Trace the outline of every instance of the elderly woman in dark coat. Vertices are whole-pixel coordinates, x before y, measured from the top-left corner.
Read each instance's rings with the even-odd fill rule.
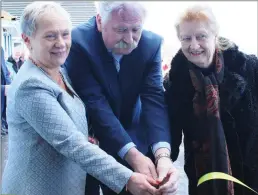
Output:
[[[185,171],[189,179],[189,195],[250,195],[255,193],[250,190],[232,182],[224,180],[212,180],[197,186],[198,179],[205,174],[209,172],[222,172],[234,176],[255,190],[258,190],[258,75],[258,61],[256,56],[252,55],[248,55],[238,50],[237,46],[227,39],[218,36],[218,25],[210,7],[194,6],[185,11],[176,26],[178,37],[181,43],[181,48],[172,60],[169,76],[165,77],[164,86],[166,90],[166,97],[168,102],[172,136],[172,157],[174,161],[177,159],[182,138],[182,133],[184,133],[185,156]]]

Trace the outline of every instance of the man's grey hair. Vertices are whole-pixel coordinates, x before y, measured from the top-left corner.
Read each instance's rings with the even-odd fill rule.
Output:
[[[21,33],[26,35],[27,36],[31,36],[36,32],[38,19],[44,14],[46,13],[53,12],[53,11],[58,13],[67,18],[70,24],[71,29],[72,28],[72,24],[70,18],[70,14],[59,4],[55,2],[40,1],[36,1],[32,3],[31,3],[25,7],[25,8],[20,19],[20,21]]]
[[[109,18],[112,12],[116,10],[123,9],[124,6],[129,5],[133,5],[133,6],[141,9],[143,16],[144,20],[146,18],[147,12],[146,8],[142,2],[132,1],[97,1],[99,2],[95,2],[96,10],[97,8],[97,12],[101,17],[104,24]]]

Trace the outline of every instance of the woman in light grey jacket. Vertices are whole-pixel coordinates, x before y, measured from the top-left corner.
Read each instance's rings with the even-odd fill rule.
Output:
[[[128,190],[133,194],[153,194],[158,191],[152,186],[156,183],[154,180],[138,173],[134,173],[130,170],[117,162],[114,158],[108,155],[97,146],[88,142],[88,129],[84,104],[80,99],[73,89],[69,80],[65,73],[60,67],[65,61],[69,52],[71,44],[71,24],[69,15],[60,5],[50,2],[41,3],[35,2],[26,7],[21,18],[22,37],[30,52],[30,58],[24,64],[16,76],[8,93],[7,113],[9,128],[9,148],[8,161],[4,171],[2,193],[4,194],[27,195],[84,195],[85,188],[86,174],[90,174],[102,182],[118,194],[127,184]]]

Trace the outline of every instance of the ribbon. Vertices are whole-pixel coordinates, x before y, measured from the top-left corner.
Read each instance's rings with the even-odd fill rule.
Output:
[[[220,172],[210,172],[212,173],[208,173],[201,177],[198,181],[197,187],[198,186],[203,183],[209,180],[218,179],[220,179],[232,181],[241,185],[249,189],[257,194],[258,194],[258,192],[257,192],[239,180],[235,178],[230,175]]]

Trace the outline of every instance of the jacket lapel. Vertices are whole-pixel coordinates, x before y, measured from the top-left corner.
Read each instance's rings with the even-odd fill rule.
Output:
[[[94,27],[92,29],[89,33],[87,43],[88,41],[88,51],[90,55],[93,62],[93,66],[92,67],[95,74],[97,78],[100,82],[103,87],[104,85],[104,89],[108,89],[108,92],[110,96],[116,100],[116,101],[121,99],[120,96],[120,89],[118,79],[118,73],[115,66],[113,57],[112,56],[108,51],[105,46],[100,32],[98,32],[96,24],[95,17],[94,16],[91,20],[92,24]]]
[[[128,95],[132,95],[132,91],[131,90],[132,88],[136,90],[134,91],[138,91],[138,90],[134,88],[136,87],[135,83],[139,83],[138,80],[142,78],[142,75],[138,75],[144,71],[142,71],[144,62],[143,62],[139,52],[137,51],[138,50],[137,48],[134,50],[128,55],[123,56],[122,61],[121,59],[120,65],[119,80],[121,93],[124,98],[128,97]],[[142,86],[136,86],[140,88]],[[131,86],[134,85],[134,87]]]
[[[73,93],[73,95],[77,96],[78,97],[80,96],[76,93],[71,85],[72,82],[71,81],[65,69],[61,68],[61,72],[65,83],[67,88]]]

